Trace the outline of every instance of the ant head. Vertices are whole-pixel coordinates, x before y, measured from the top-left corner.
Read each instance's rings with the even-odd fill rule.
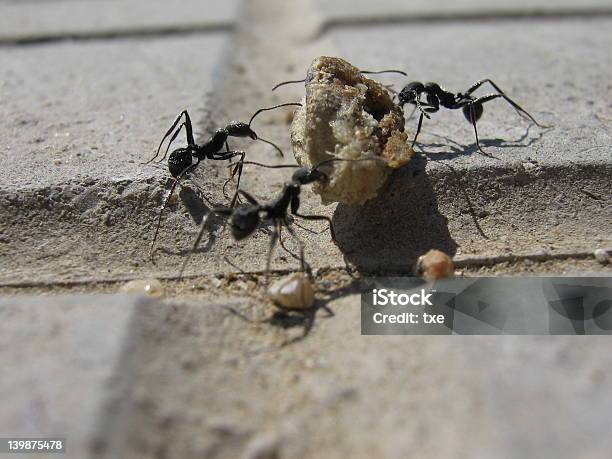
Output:
[[[478,121],[481,117],[483,113],[483,105],[480,103],[471,104],[465,105],[462,109],[464,116],[471,124],[473,124]]]
[[[188,167],[192,165],[192,153],[190,149],[186,148],[178,148],[171,153],[168,159],[168,165],[169,171],[172,176],[176,178]]]
[[[292,176],[292,180],[297,182],[301,185],[304,185],[312,183],[316,181],[327,179],[327,175],[315,168],[312,169],[304,167],[300,167],[302,168],[297,169]]]
[[[398,95],[399,105],[402,106],[407,103],[415,101],[417,97],[417,95],[423,92],[425,88],[423,84],[419,82],[411,82],[402,89]]]
[[[260,211],[260,207],[256,205],[250,205],[243,207],[235,208],[230,219],[230,224],[232,235],[235,240],[240,240],[245,238],[252,234],[256,229],[261,221],[259,213]]]
[[[257,140],[258,138],[257,134],[250,128],[250,125],[243,122],[232,122],[227,125],[225,129],[230,137],[249,137],[254,140]]]

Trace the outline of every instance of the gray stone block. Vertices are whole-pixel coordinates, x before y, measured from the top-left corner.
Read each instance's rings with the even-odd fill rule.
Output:
[[[140,0],[116,1],[93,0],[93,1],[17,2],[0,2],[0,41],[5,43],[54,39],[65,37],[82,37],[124,35],[136,35],[140,33],[162,31],[168,32],[193,29],[198,30],[229,28],[235,19],[238,1],[234,0],[220,2],[191,0],[187,1]]]
[[[58,436],[66,439],[66,457],[75,458],[91,457],[104,439],[99,430],[106,411],[124,392],[127,373],[117,374],[121,362],[129,352],[132,335],[132,323],[140,307],[151,306],[151,302],[134,295],[81,295],[77,296],[61,296],[17,297],[0,299],[0,359],[3,365],[0,389],[2,408],[0,412],[0,430],[3,436],[28,437]]]
[[[78,43],[63,43],[54,45],[0,48],[0,82],[4,94],[0,115],[5,122],[0,126],[2,174],[10,178],[2,183],[3,189],[42,188],[90,178],[111,181],[164,176],[165,166],[160,170],[138,164],[151,158],[161,138],[181,110],[190,108],[194,123],[198,123],[208,102],[222,54],[228,38],[225,33],[189,37]]]
[[[553,125],[555,130],[545,131],[534,126],[526,131],[529,124],[521,119],[507,103],[499,99],[487,103],[477,129],[485,150],[501,159],[489,159],[474,151],[474,130],[459,111],[441,110],[423,123],[422,148],[433,159],[452,159],[452,165],[464,164],[470,167],[535,161],[540,166],[557,166],[577,163],[608,164],[612,147],[611,109],[604,95],[609,91],[609,84],[603,76],[612,64],[608,51],[612,43],[612,37],[608,32],[612,24],[610,20],[593,21],[547,22],[524,23],[520,22],[399,25],[336,31],[329,33],[338,47],[340,54],[361,68],[376,69],[397,68],[408,72],[408,77],[386,77],[399,89],[409,81],[434,81],[454,92],[464,91],[477,80],[491,78],[512,98],[543,124]],[[496,92],[486,83],[475,94],[483,95]],[[414,133],[418,119],[416,114],[407,124],[408,131]]]
[[[352,1],[348,0],[334,1],[317,0],[316,4],[326,27],[343,26],[364,26],[378,22],[425,21],[442,21],[467,19],[504,17],[515,18],[539,16],[559,17],[577,15],[595,16],[601,13],[610,14],[610,3],[606,0],[590,0],[586,1],[574,0],[527,0],[513,1],[507,0],[491,2],[484,0],[466,0],[456,1],[448,0],[433,2],[425,0],[413,0],[409,1],[395,0],[387,0],[372,2],[365,0]]]

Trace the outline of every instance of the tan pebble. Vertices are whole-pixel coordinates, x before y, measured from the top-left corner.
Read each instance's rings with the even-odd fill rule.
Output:
[[[61,165],[62,163],[63,162],[59,159],[54,159],[53,162],[53,164],[57,166],[57,165]]]
[[[275,282],[269,287],[268,292],[270,298],[282,307],[293,309],[305,309],[311,307],[314,302],[314,290],[311,281],[305,273],[294,273]]]
[[[417,274],[428,280],[433,280],[451,277],[454,275],[454,264],[451,258],[445,253],[439,250],[434,250],[432,249],[418,259],[416,268]]]
[[[173,195],[168,198],[167,199],[167,205],[172,206],[176,205],[178,201],[179,197],[178,198],[178,193],[174,192]]]
[[[156,279],[150,278],[148,279],[139,279],[130,281],[123,285],[120,290],[121,292],[130,293],[142,293],[146,294],[150,296],[161,296],[163,293],[163,288],[161,282]]]
[[[604,249],[598,249],[594,251],[594,256],[598,262],[605,265],[605,264],[609,263],[610,259],[610,252]]]

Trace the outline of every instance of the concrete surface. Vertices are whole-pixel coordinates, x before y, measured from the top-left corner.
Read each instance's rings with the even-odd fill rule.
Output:
[[[129,343],[136,338],[131,327],[138,309],[148,305],[142,298],[131,296],[88,295],[90,296],[0,298],[0,358],[3,367],[0,382],[3,408],[0,413],[0,430],[2,436],[26,437],[57,436],[65,438],[67,458],[86,458],[99,441],[99,426],[104,414],[123,393],[128,373],[118,373],[118,366],[129,351]]]
[[[8,415],[1,418],[0,433],[44,433],[41,426],[57,426],[77,448],[78,457],[333,457],[609,457],[611,449],[606,430],[610,389],[608,338],[534,337],[360,337],[356,282],[344,270],[344,257],[361,271],[406,272],[420,253],[435,246],[455,255],[467,275],[590,273],[610,275],[610,269],[589,256],[596,248],[612,246],[610,231],[611,124],[609,7],[605,2],[468,2],[430,5],[420,2],[344,3],[262,0],[237,3],[174,4],[53,0],[28,2],[0,2],[0,116],[0,165],[0,290],[3,294],[0,350],[12,373],[0,383]],[[227,204],[219,188],[226,175],[223,164],[205,164],[190,178],[163,220],[156,266],[146,256],[168,175],[164,166],[143,166],[178,111],[189,108],[199,139],[233,119],[247,120],[256,108],[301,98],[303,85],[269,91],[279,81],[303,77],[311,60],[318,55],[339,55],[364,68],[402,68],[414,79],[433,80],[459,91],[480,77],[491,77],[539,120],[556,125],[554,130],[531,129],[501,102],[490,102],[478,130],[494,160],[475,153],[471,128],[458,113],[440,112],[425,124],[417,160],[393,176],[382,196],[362,208],[322,206],[309,189],[303,192],[303,212],[332,216],[340,244],[334,247],[321,224],[309,223],[296,230],[307,244],[307,260],[317,269],[318,310],[303,316],[279,312],[265,299],[264,265],[270,236],[264,230],[242,243],[231,242],[219,219],[212,222],[212,243],[191,259],[189,280],[165,280],[165,300],[144,303],[128,297],[90,296],[18,298],[14,294],[116,293],[123,279],[157,276],[175,278],[201,219],[211,205]],[[254,121],[258,134],[279,144],[287,153],[283,161],[265,144],[231,140],[231,148],[246,147],[250,160],[293,164],[288,141],[289,110],[278,110]],[[289,171],[246,169],[242,186],[263,201],[273,198]],[[296,270],[298,262],[278,249],[272,262],[275,270]],[[42,400],[55,410],[45,421],[35,416]],[[64,375],[54,376],[64,360],[76,363]],[[407,79],[384,75],[383,80],[400,87]],[[75,393],[68,390],[66,381],[84,382]],[[21,391],[24,382],[37,390]]]
[[[400,0],[385,0],[378,2],[370,2],[366,0],[342,0],[330,2],[323,0],[315,0],[321,16],[324,30],[342,27],[356,27],[363,28],[377,24],[454,22],[458,23],[507,20],[512,21],[529,21],[541,19],[550,19],[557,22],[566,18],[592,18],[612,15],[612,5],[606,0],[557,0],[553,1],[541,0],[525,0],[515,1],[499,0],[494,2],[483,0],[465,0],[455,1],[447,0],[432,2],[425,0],[404,1]]]
[[[216,30],[230,30],[237,12],[238,0],[204,3],[194,0],[187,1],[139,0],[90,0],[86,1],[62,0],[47,1],[2,2],[0,20],[0,44],[33,43],[61,40],[72,38],[85,39],[168,34]]]

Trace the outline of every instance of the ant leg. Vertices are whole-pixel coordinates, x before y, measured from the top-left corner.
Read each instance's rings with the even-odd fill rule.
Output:
[[[246,198],[249,203],[253,205],[259,205],[259,204],[255,198],[251,195],[245,191],[238,189],[236,193]]]
[[[231,207],[234,207],[235,203],[238,198],[238,194],[244,161],[246,153],[243,151],[227,151],[226,153],[218,154],[213,157],[214,160],[223,160],[228,159],[228,160],[237,156],[241,156],[239,160],[234,166],[229,178],[225,181],[222,187],[222,191],[225,197],[229,199],[226,192],[226,187],[236,174],[238,175],[236,190],[232,199]]]
[[[231,202],[232,209],[235,205],[238,198],[239,197],[238,192],[240,188],[240,183],[241,177],[243,170],[244,160],[245,156],[245,152],[241,152],[240,158],[234,171],[237,169],[237,174],[238,174],[236,186],[236,190],[234,194],[233,198]],[[235,171],[230,178],[231,179],[235,175]]]
[[[424,116],[422,112],[419,117],[418,125],[416,133],[411,145],[411,148],[413,148],[416,142],[418,136],[420,132],[422,126],[423,116]]]
[[[287,253],[293,258],[299,261],[300,261],[300,257],[294,253],[286,246],[284,241],[282,237],[282,229],[283,225],[281,224],[280,223],[278,228],[279,234],[279,242],[281,246],[284,250]],[[287,226],[290,224],[287,222],[285,222],[285,225]],[[292,223],[295,224],[295,222]]]
[[[476,122],[476,115],[474,107],[474,103],[477,101],[473,101],[468,104],[468,105],[470,109],[470,115],[471,121],[473,126],[476,139],[477,149],[478,147],[479,152],[485,156],[492,158],[495,158],[495,156],[489,154],[484,151],[481,146],[479,142],[479,139],[477,131]],[[478,102],[481,99],[477,99]]]
[[[325,221],[328,223],[331,237],[333,242],[337,245],[337,241],[331,218],[326,216],[318,215],[307,215],[301,214],[297,212],[292,212],[294,216],[301,218],[305,220],[318,221]]]
[[[229,145],[227,141],[225,141],[225,148],[226,153],[230,153]],[[230,157],[228,160],[229,164],[232,164],[232,161],[233,157]]]
[[[175,131],[168,144],[164,154],[162,158],[161,158],[159,162],[161,162],[166,158],[170,148],[172,144],[177,137],[181,131],[185,123],[181,123],[183,124],[180,124],[178,129]]]
[[[316,220],[321,221],[323,220],[328,222],[329,228],[332,240],[337,247],[338,245],[332,221],[329,217],[317,215],[306,215],[300,214],[293,210],[293,215],[302,218],[306,220]],[[343,259],[347,272],[351,273],[351,267],[349,261],[344,253],[342,253]]]
[[[199,160],[197,163],[189,166],[182,171],[176,178],[171,188],[169,193],[165,199],[162,206],[159,214],[157,223],[156,228],[150,249],[149,253],[149,257],[152,262],[154,262],[154,247],[158,234],[160,227],[163,214],[171,197],[180,181],[190,172],[195,169],[199,163]]]
[[[200,243],[204,233],[208,219],[212,213],[220,215],[231,215],[233,209],[223,208],[214,208],[204,217],[202,221],[200,226],[200,230],[195,240],[191,250],[187,255],[182,265],[181,269],[179,273],[179,278],[181,278],[187,265],[190,258],[196,251]]]
[[[230,178],[226,179],[222,187],[222,191],[224,196],[226,199],[230,199],[226,191],[226,188],[229,183],[234,177],[237,173],[238,168],[241,164],[231,164],[232,170],[230,173]],[[236,194],[238,189],[238,186],[237,186],[235,194],[233,198],[232,197],[232,201],[236,198]]]
[[[298,212],[300,205],[300,200],[299,196],[295,195],[291,199],[291,214],[300,218],[307,220],[321,221],[323,220],[328,222],[331,235],[333,241],[337,246],[337,241],[335,236],[335,232],[333,226],[332,221],[329,217],[325,216],[317,215],[303,215]]]
[[[275,226],[272,233],[270,241],[269,249],[267,257],[266,268],[266,276],[269,276],[271,263],[273,252],[277,242],[279,234],[275,222]]]
[[[294,239],[298,242],[300,254],[300,267],[301,271],[308,273],[309,277],[312,277],[311,274],[312,271],[310,265],[305,261],[304,248],[304,244],[298,236],[293,228],[285,222],[285,225],[288,231]]]
[[[159,145],[155,155],[153,158],[145,163],[143,164],[147,164],[151,162],[156,159],[166,138],[168,138],[174,130],[183,116],[185,117],[185,121],[183,124],[186,128],[188,144],[191,145],[195,145],[195,143],[193,135],[192,124],[189,116],[187,110],[183,110],[177,117],[162,139]],[[166,157],[164,156],[162,160]]]
[[[466,95],[470,95],[472,93],[481,86],[486,83],[488,83],[496,90],[498,95],[504,98],[517,112],[520,116],[531,121],[538,126],[544,128],[550,127],[539,123],[525,110],[504,93],[499,86],[496,85],[492,80],[488,79],[484,79],[476,82],[467,90]]]

